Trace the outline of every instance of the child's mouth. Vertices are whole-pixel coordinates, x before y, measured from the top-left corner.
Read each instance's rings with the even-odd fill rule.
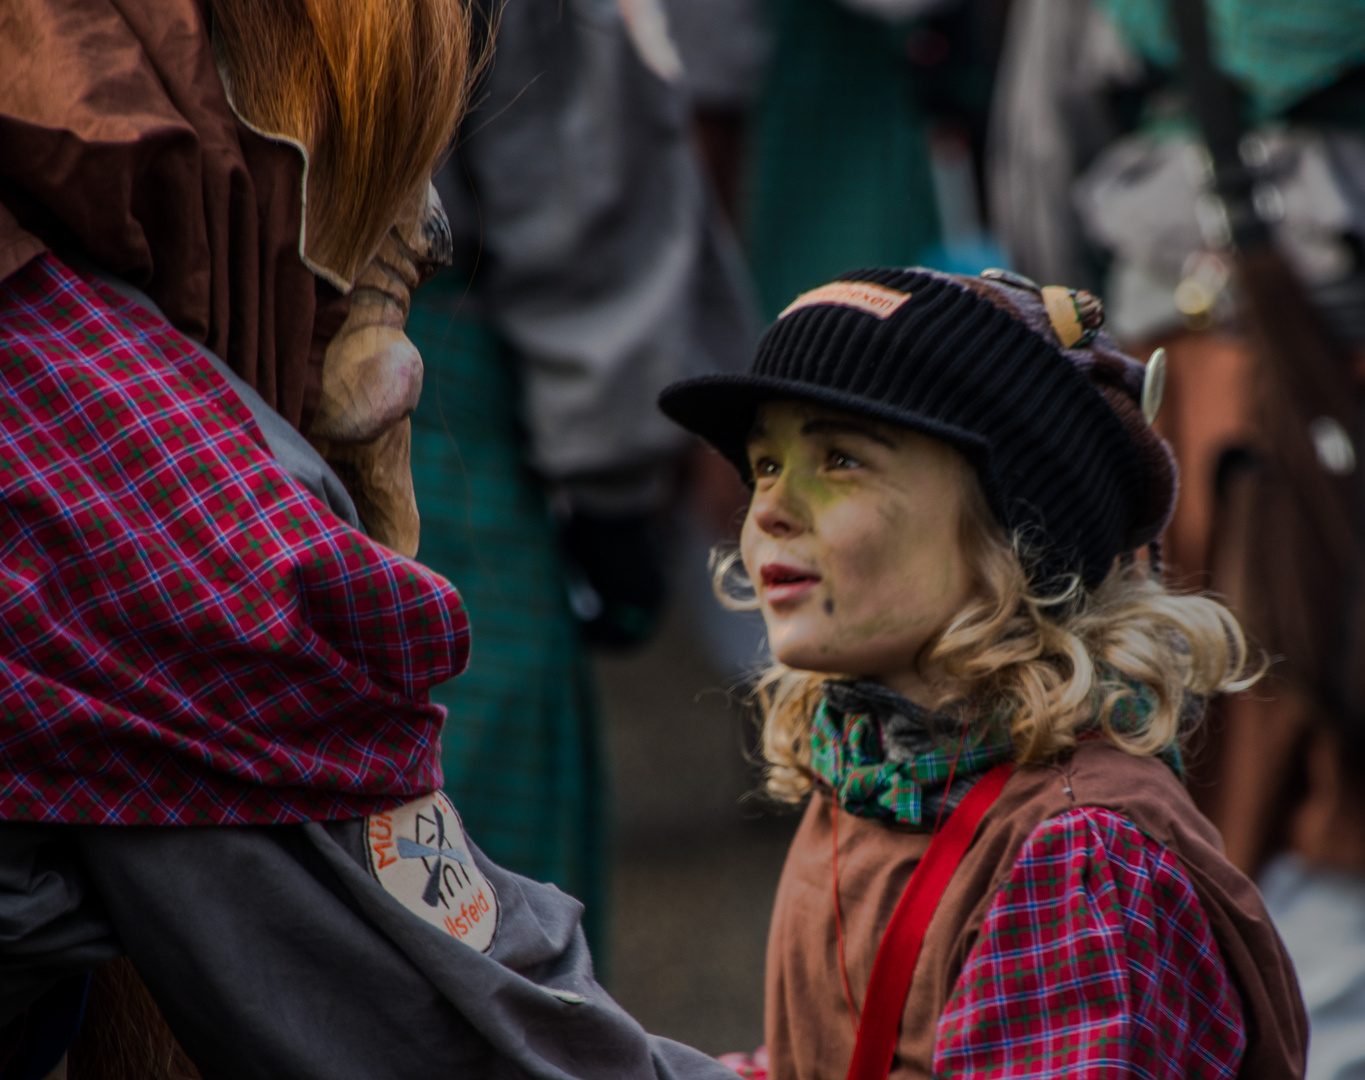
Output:
[[[815,586],[822,579],[818,573],[791,565],[775,563],[770,563],[760,566],[760,576],[764,589],[764,598],[771,604],[792,600],[803,595]]]

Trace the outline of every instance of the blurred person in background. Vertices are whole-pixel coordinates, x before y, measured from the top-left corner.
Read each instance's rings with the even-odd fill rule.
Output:
[[[731,229],[741,231],[752,114],[762,88],[771,41],[764,0],[663,0],[668,29],[681,62],[681,79],[689,106],[691,134],[704,174]],[[715,544],[736,538],[749,493],[722,459],[698,441],[688,455],[682,496],[670,520],[674,592],[696,641],[716,670],[726,681],[741,682],[748,676],[761,649],[762,620],[735,618],[716,602],[707,568],[708,554]]]
[[[665,593],[656,517],[672,495],[687,440],[652,408],[660,387],[681,375],[739,368],[754,334],[744,271],[694,162],[680,62],[658,4],[631,0],[512,0],[498,10],[496,48],[461,134],[460,149],[437,178],[454,236],[454,264],[415,299],[407,329],[426,362],[425,387],[413,421],[413,476],[422,515],[421,561],[458,583],[479,632],[478,660],[459,681],[434,689],[432,697],[450,710],[442,742],[446,784],[468,827],[492,858],[518,872],[555,883],[585,903],[588,938],[601,951],[605,939],[607,793],[596,688],[584,644],[626,648],[652,633]]]
[[[1237,214],[1229,214],[1214,168],[1189,95],[1190,54],[1166,5],[1123,0],[1017,0],[1011,12],[992,119],[989,184],[995,223],[1017,269],[1042,281],[1073,280],[1103,292],[1114,332],[1143,354],[1161,345],[1169,356],[1168,392],[1158,424],[1177,452],[1184,478],[1180,502],[1165,538],[1170,574],[1178,580],[1214,584],[1263,627],[1299,620],[1290,640],[1268,642],[1276,652],[1294,652],[1284,641],[1319,640],[1309,596],[1275,590],[1270,574],[1249,582],[1243,568],[1249,543],[1270,544],[1235,506],[1239,475],[1265,470],[1272,363],[1255,333],[1275,301],[1238,282]],[[1222,832],[1231,860],[1259,878],[1299,972],[1313,1027],[1309,1077],[1354,1076],[1365,1066],[1365,805],[1359,794],[1365,774],[1365,732],[1352,710],[1310,690],[1292,658],[1275,666],[1260,693],[1231,699],[1192,768],[1192,792]],[[1238,160],[1255,220],[1285,257],[1343,357],[1365,353],[1365,5],[1322,0],[1299,3],[1223,0],[1208,5],[1209,54],[1236,97]],[[1316,468],[1347,483],[1356,463],[1354,440],[1342,424],[1320,418],[1311,425]],[[1350,649],[1349,625],[1337,621],[1326,630],[1329,652]],[[1301,356],[1286,355],[1288,371],[1313,366],[1306,334]],[[1349,573],[1326,585],[1344,596],[1355,588]],[[1349,358],[1336,372],[1352,398]]]
[[[771,43],[763,0],[665,0],[668,24],[682,63],[682,75],[691,105],[694,138],[721,205],[732,223],[738,222],[750,115],[761,89]]]
[[[773,319],[791,297],[854,266],[924,264],[971,272],[1000,261],[984,234],[977,195],[977,167],[983,142],[1001,5],[991,0],[775,0],[768,8],[773,44],[763,88],[752,119],[745,229],[764,316]]]

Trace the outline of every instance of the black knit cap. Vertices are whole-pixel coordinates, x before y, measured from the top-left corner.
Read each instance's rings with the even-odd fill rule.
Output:
[[[1036,586],[1048,588],[1075,572],[1089,589],[1099,585],[1120,553],[1136,550],[1155,539],[1168,521],[1175,498],[1175,464],[1169,449],[1144,418],[1140,404],[1145,366],[1123,354],[1106,334],[1091,330],[1068,348],[1062,344],[1037,285],[1004,273],[989,280],[913,268],[857,270],[801,297],[765,332],[748,375],[712,375],[675,382],[662,393],[659,405],[669,417],[711,443],[750,481],[747,445],[759,403],[776,400],[805,400],[942,438],[972,463],[993,513],[1009,534],[1022,534]]]

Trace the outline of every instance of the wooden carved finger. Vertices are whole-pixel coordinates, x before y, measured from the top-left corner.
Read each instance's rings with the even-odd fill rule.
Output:
[[[359,517],[371,537],[404,554],[415,555],[419,534],[419,521],[411,479],[409,416],[420,398],[423,370],[421,356],[403,331],[413,290],[451,260],[452,244],[448,222],[434,186],[428,184],[401,213],[374,258],[357,279],[350,314],[328,349],[324,359],[320,406],[308,437],[337,473],[354,499]]]
[[[376,439],[361,443],[339,443],[323,444],[318,447],[355,500],[357,512],[371,538],[408,557],[415,557],[419,542],[420,523],[412,482],[410,457],[411,421],[404,417]]]
[[[451,258],[452,243],[448,222],[434,187],[430,184],[411,201],[385,238],[375,256],[359,276],[353,289],[351,313],[329,346],[323,363],[321,399],[309,436],[328,441],[362,442],[374,439],[414,409],[421,392],[423,369],[420,354],[403,332],[413,291]]]

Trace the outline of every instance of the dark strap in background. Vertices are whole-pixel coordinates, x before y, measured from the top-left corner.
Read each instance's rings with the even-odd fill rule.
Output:
[[[1212,159],[1215,187],[1226,205],[1234,246],[1240,250],[1268,245],[1271,241],[1269,230],[1255,211],[1252,199],[1255,177],[1242,161],[1239,145],[1244,129],[1239,96],[1234,86],[1213,63],[1206,8],[1203,0],[1172,0],[1169,8],[1180,51],[1184,80],[1191,108]]]

